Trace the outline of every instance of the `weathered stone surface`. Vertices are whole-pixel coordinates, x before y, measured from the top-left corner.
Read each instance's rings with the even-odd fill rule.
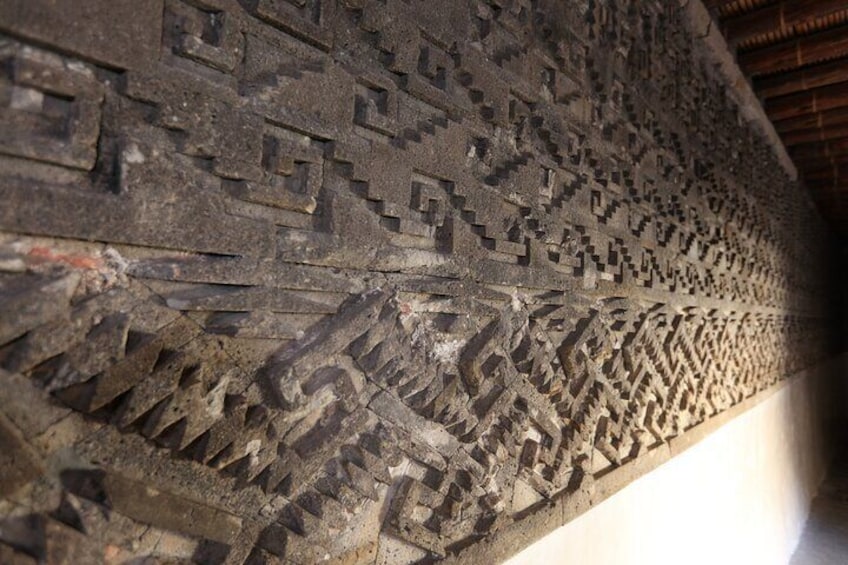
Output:
[[[79,280],[76,276],[55,277],[31,275],[15,276],[14,277],[3,274],[0,278],[0,340],[9,341],[44,323],[62,315],[68,309],[71,296]]]
[[[10,420],[25,438],[30,440],[34,437],[44,432],[54,424],[68,415],[69,410],[58,403],[51,402],[42,391],[32,386],[28,379],[19,374],[6,372],[0,368],[0,381],[3,385],[0,389],[0,405],[3,415]]]
[[[146,0],[140,3],[133,0],[107,0],[94,2],[85,0],[9,0],[0,5],[0,30],[54,46],[61,52],[66,52],[116,68],[126,69],[143,67],[154,63],[159,54],[161,39],[163,0]]]
[[[44,470],[33,450],[25,441],[18,430],[4,417],[0,415],[0,496],[7,497],[26,484],[38,478]]]
[[[110,474],[103,478],[103,487],[109,506],[118,512],[141,522],[226,544],[232,543],[241,526],[241,521],[236,517],[194,501],[152,488],[145,483]]]
[[[661,2],[321,0],[187,0],[62,4],[38,0],[0,5],[0,68],[0,424],[3,504],[14,514],[0,525],[0,560],[60,560],[58,547],[76,562],[395,563],[436,560],[497,561],[613,492],[682,444],[693,426],[715,419],[774,383],[827,357],[821,283],[825,235],[804,194],[753,127],[738,120],[738,110],[676,3]]]

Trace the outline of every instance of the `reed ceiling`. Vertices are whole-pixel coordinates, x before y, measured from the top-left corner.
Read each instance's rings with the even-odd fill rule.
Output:
[[[731,48],[735,50],[738,63],[747,76],[798,169],[800,175],[824,213],[838,228],[848,228],[848,0],[704,0],[708,8],[712,12]]]

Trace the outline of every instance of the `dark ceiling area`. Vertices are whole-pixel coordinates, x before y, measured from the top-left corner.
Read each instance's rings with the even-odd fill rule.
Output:
[[[799,174],[824,213],[836,227],[844,231],[848,226],[848,0],[705,0],[706,4],[718,22],[731,49],[735,49],[739,65],[748,78],[797,167]]]

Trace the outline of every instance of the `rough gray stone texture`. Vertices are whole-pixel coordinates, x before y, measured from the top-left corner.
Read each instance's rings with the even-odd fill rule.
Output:
[[[203,0],[53,2],[39,0],[0,4],[0,177],[0,562],[124,562],[135,559],[213,563],[395,563],[449,559],[473,561],[477,546],[501,558],[588,507],[657,462],[691,429],[824,358],[822,230],[806,196],[786,175],[770,145],[742,118],[684,11],[673,3],[519,0]]]
[[[163,0],[113,0],[109,2],[93,2],[85,0],[5,0],[0,7],[0,30],[32,41],[47,43],[58,52],[75,56],[115,69],[136,69],[154,64],[160,54]]]

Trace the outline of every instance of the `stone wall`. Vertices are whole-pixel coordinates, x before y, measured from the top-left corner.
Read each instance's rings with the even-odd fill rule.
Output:
[[[396,563],[445,558],[473,562],[476,544],[509,535],[511,552],[597,501],[611,477],[622,484],[661,447],[755,394],[825,358],[820,221],[759,130],[744,120],[683,10],[676,3],[528,0],[67,0],[4,0],[0,13],[0,255],[0,561],[123,562],[132,558],[238,563]]]
[[[787,565],[840,563],[844,551],[829,558],[821,551],[835,544],[816,539],[813,546],[820,558],[789,564],[808,538],[808,532],[822,522],[817,513],[820,496],[828,490],[822,481],[833,459],[827,436],[824,417],[831,381],[844,375],[848,366],[848,357],[842,357],[796,376],[746,400],[685,435],[699,436],[702,429],[708,435],[681,453],[675,453],[674,440],[669,447],[673,458],[592,508],[510,558],[504,565],[590,564],[595,565],[700,565],[732,564]],[[841,538],[830,531],[827,537],[837,542]]]

